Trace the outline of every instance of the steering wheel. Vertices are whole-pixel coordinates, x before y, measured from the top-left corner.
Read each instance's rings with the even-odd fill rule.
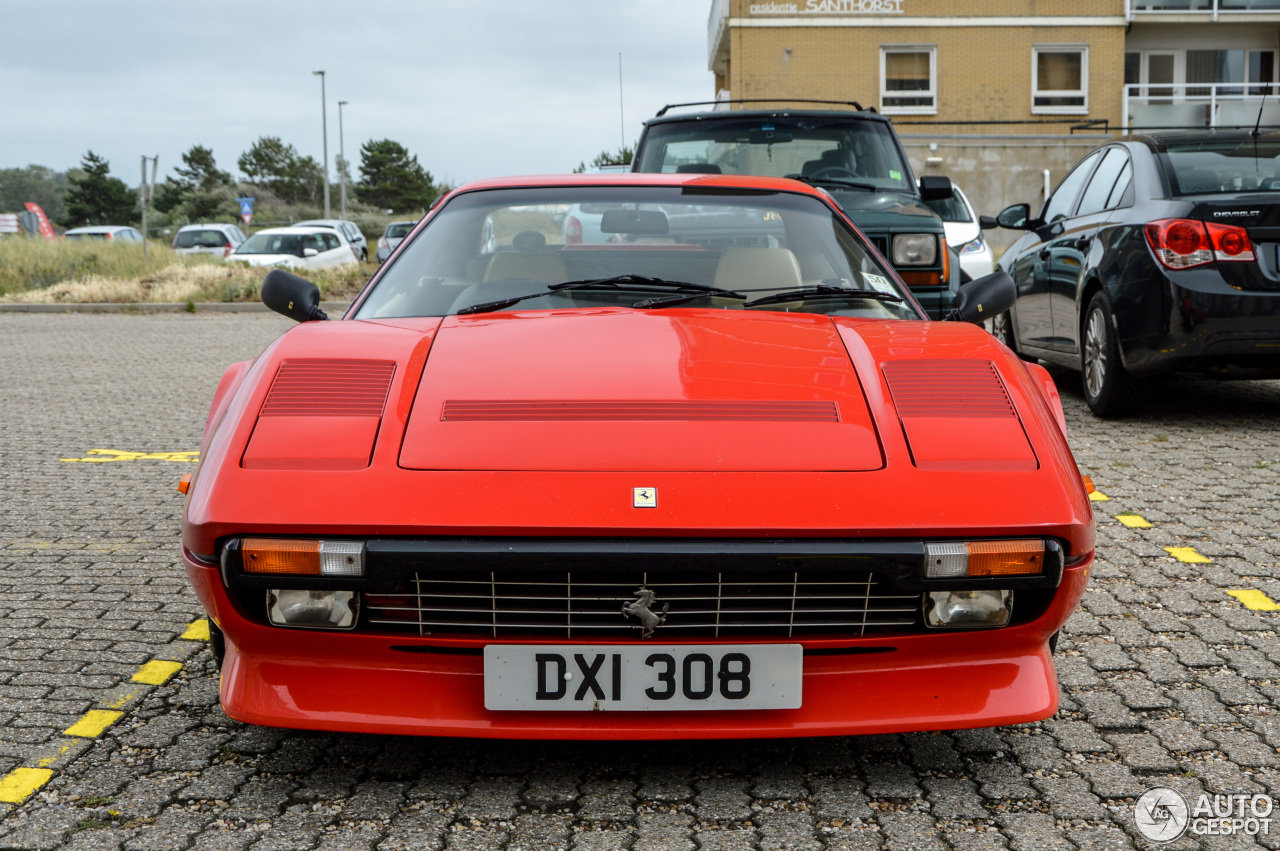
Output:
[[[856,180],[859,176],[857,173],[845,168],[837,166],[829,166],[816,170],[807,176],[817,179]]]

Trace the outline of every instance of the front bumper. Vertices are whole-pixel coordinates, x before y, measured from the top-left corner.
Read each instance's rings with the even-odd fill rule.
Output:
[[[845,648],[820,647],[806,641],[803,707],[793,710],[710,712],[600,712],[587,717],[574,712],[497,712],[484,709],[482,655],[469,642],[452,642],[399,635],[299,631],[266,626],[245,618],[231,601],[216,568],[199,563],[184,551],[186,570],[203,605],[227,637],[220,692],[224,711],[235,719],[258,725],[371,733],[538,739],[674,739],[839,735],[967,728],[1028,722],[1048,717],[1057,710],[1059,689],[1046,641],[1066,622],[1083,593],[1093,558],[1066,569],[1049,606],[1035,620],[996,630],[876,636],[845,643]],[[867,654],[866,648],[893,648]]]

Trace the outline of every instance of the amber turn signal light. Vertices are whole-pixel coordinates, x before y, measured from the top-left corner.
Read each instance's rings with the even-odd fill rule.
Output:
[[[181,476],[178,485],[178,491],[182,494],[187,494],[190,488],[192,473],[188,473]]]
[[[1091,477],[1086,475],[1081,477],[1087,493],[1091,494],[1096,492],[1096,487]]]
[[[1044,573],[1045,545],[1041,539],[944,543],[926,544],[926,567],[925,574],[927,578],[957,578],[1032,575]]]
[[[262,574],[359,577],[364,575],[364,543],[359,541],[308,540],[275,538],[245,538],[240,546],[244,573]]]

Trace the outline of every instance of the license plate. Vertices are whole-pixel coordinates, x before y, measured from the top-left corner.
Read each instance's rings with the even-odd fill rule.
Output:
[[[739,645],[489,645],[484,648],[485,708],[491,710],[618,711],[623,710],[656,711],[794,709],[801,706],[803,653],[799,644]]]

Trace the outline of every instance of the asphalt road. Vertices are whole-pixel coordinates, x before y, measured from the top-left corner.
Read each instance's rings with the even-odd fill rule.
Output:
[[[225,364],[254,355],[289,324],[269,314],[233,315],[0,315],[0,798],[26,801],[0,805],[0,848],[35,849],[659,849],[1098,849],[1144,847],[1133,821],[1134,797],[1159,785],[1185,794],[1280,794],[1280,642],[1269,600],[1280,600],[1280,542],[1272,535],[1280,512],[1280,383],[1222,384],[1192,378],[1151,387],[1144,412],[1122,422],[1098,422],[1083,407],[1073,374],[1060,375],[1076,458],[1109,500],[1097,502],[1100,556],[1090,589],[1058,646],[1063,710],[1046,723],[986,730],[857,738],[700,743],[501,743],[309,733],[246,727],[220,713],[214,664],[199,634],[201,613],[178,562],[179,478],[197,446],[211,393]],[[1280,847],[1280,824],[1266,837],[1184,838],[1174,848]]]

